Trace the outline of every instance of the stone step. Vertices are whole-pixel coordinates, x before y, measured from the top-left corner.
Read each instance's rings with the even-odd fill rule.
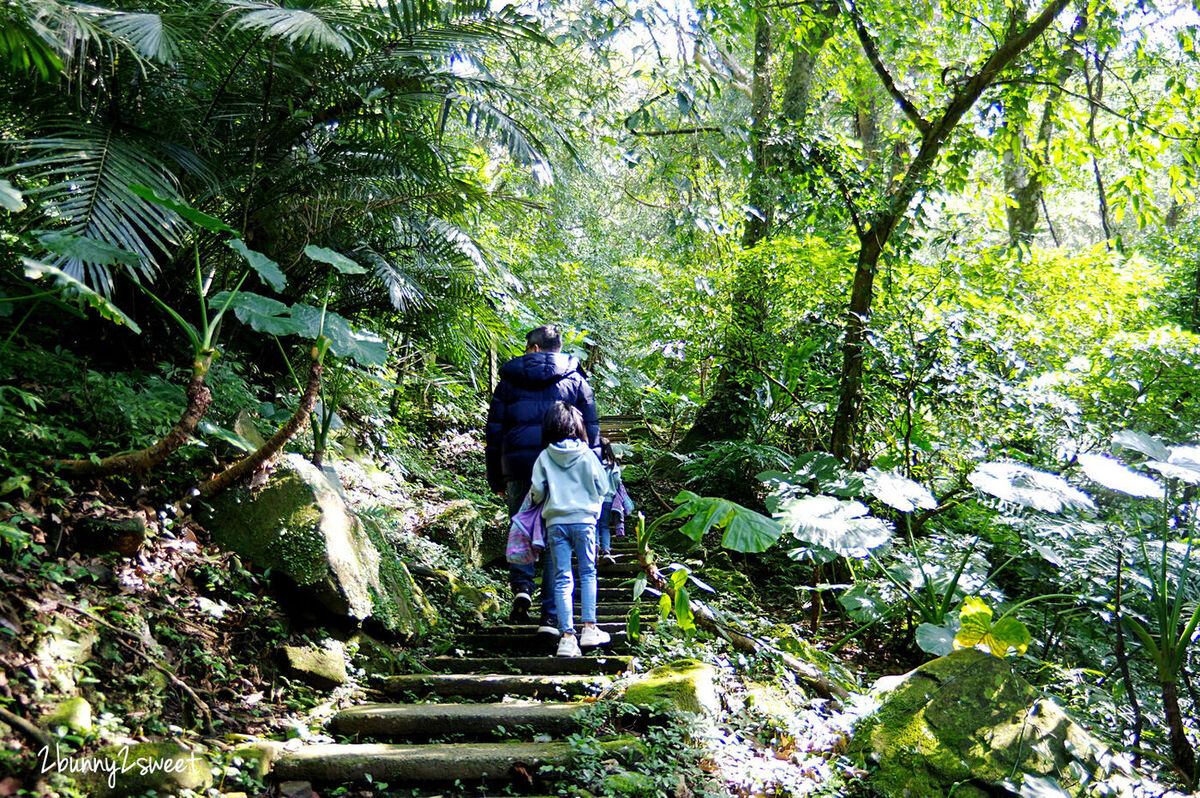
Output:
[[[478,634],[503,634],[526,635],[536,635],[539,627],[535,625],[497,625],[480,629]],[[623,616],[620,621],[607,623],[597,623],[598,628],[611,634],[625,631],[626,625]]]
[[[381,704],[367,704],[353,707],[336,714],[330,723],[333,731],[340,734],[374,738],[389,737],[416,737],[423,738],[441,735],[469,733],[474,736],[483,735],[490,738],[498,725],[510,729],[520,726],[525,732],[561,734],[578,727],[579,714],[593,704],[589,702],[556,703],[528,701],[506,703]]]
[[[510,673],[518,675],[527,674],[567,674],[571,675],[590,674],[620,674],[626,672],[632,664],[632,657],[626,656],[607,655],[575,658],[562,658],[553,656],[533,657],[502,657],[466,658],[447,656],[434,657],[425,660],[421,663],[430,670],[445,673],[463,673],[501,674]]]
[[[490,633],[481,632],[475,634],[461,635],[458,642],[466,649],[496,652],[517,652],[528,656],[551,655],[555,653],[558,643],[558,636],[546,634]],[[627,634],[623,631],[612,635],[611,643],[603,647],[584,647],[584,656],[606,655],[608,649],[623,649],[627,644]]]
[[[273,774],[279,782],[297,780],[326,784],[358,781],[370,774],[374,780],[397,784],[476,782],[484,778],[500,781],[516,777],[529,784],[523,773],[535,774],[542,765],[570,766],[572,762],[572,745],[566,742],[538,743],[515,742],[495,743],[476,743],[414,745],[396,744],[320,744],[307,746],[280,758],[274,766]],[[637,750],[638,743],[633,737],[619,737],[614,739],[598,741],[601,748],[611,754]]]
[[[615,563],[600,562],[597,567],[598,574],[602,577],[606,575],[619,575],[629,578],[634,577],[643,573],[642,565],[635,561],[631,561],[625,562],[619,561]]]
[[[594,695],[610,684],[610,680],[603,675],[547,674],[536,675],[501,673],[467,674],[443,673],[439,674],[409,674],[387,677],[380,682],[379,689],[389,695],[399,695],[403,693],[428,694],[469,698],[496,697],[508,695],[545,699]]]

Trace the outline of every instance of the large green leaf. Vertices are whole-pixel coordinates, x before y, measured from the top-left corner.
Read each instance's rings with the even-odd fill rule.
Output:
[[[968,477],[968,481],[978,489],[1005,501],[1048,512],[1056,513],[1068,508],[1083,509],[1095,509],[1095,505],[1087,495],[1069,485],[1063,478],[1055,474],[1038,471],[1016,462],[988,462],[980,465]]]
[[[746,553],[759,553],[767,550],[779,537],[783,528],[773,520],[733,502],[721,498],[703,497],[689,491],[682,491],[674,498],[680,505],[668,515],[660,517],[654,524],[655,529],[663,522],[679,518],[689,518],[679,531],[698,543],[711,528],[725,528],[721,545],[731,550]]]
[[[388,348],[386,342],[376,333],[363,329],[353,327],[349,321],[340,315],[326,311],[324,333],[330,344],[330,348],[334,355],[344,358],[352,358],[362,366],[381,365],[386,364],[388,357]]]
[[[304,254],[311,259],[329,264],[343,274],[362,274],[369,273],[367,269],[351,259],[333,250],[313,245],[309,245],[304,248]]]
[[[972,596],[966,599],[960,612],[960,629],[954,638],[955,648],[970,648],[980,644],[985,645],[994,656],[1005,657],[1010,648],[1020,655],[1025,653],[1031,640],[1031,635],[1023,623],[1010,616],[1004,617],[992,624],[993,611],[980,597]]]
[[[939,626],[926,622],[918,625],[915,636],[918,647],[923,651],[938,656],[944,656],[954,650],[955,631],[947,625]]]
[[[831,550],[843,556],[865,558],[869,551],[882,545],[890,539],[892,531],[890,524],[867,514],[867,508],[861,502],[842,500],[829,496],[809,496],[782,501],[776,517],[791,534],[803,542]]]
[[[293,318],[287,305],[277,300],[249,292],[239,292],[233,299],[230,306],[238,319],[257,331],[273,335],[305,334],[308,330]],[[229,299],[229,293],[223,292],[211,298],[212,305],[221,306]]]
[[[287,280],[277,263],[265,255],[248,247],[242,239],[231,239],[226,242],[229,247],[242,256],[261,279],[275,291],[282,292],[286,286]]]
[[[66,287],[69,292],[77,296],[99,312],[101,316],[118,324],[126,326],[135,333],[141,334],[141,328],[128,316],[110,301],[74,277],[54,266],[22,257],[22,262],[25,268],[25,276],[30,279],[37,279],[47,276],[55,278],[57,283]]]
[[[20,191],[13,186],[8,180],[0,179],[0,206],[11,212],[18,212],[23,210],[26,206]]]
[[[185,219],[209,231],[218,232],[236,233],[237,231],[223,221],[193,208],[185,203],[151,187],[138,184],[132,184],[128,186],[130,192],[145,200],[162,206],[174,212]]]

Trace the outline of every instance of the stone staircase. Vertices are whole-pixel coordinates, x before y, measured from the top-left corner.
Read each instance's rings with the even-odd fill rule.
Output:
[[[598,624],[614,638],[603,648],[585,649],[582,658],[556,658],[557,637],[537,634],[535,626],[497,626],[458,636],[456,650],[462,655],[431,657],[422,663],[426,671],[379,679],[370,686],[397,702],[361,704],[341,712],[330,722],[330,733],[353,742],[310,745],[280,758],[273,769],[277,781],[328,785],[366,781],[413,789],[404,795],[452,795],[529,794],[547,788],[537,774],[544,765],[570,768],[574,749],[565,738],[579,728],[580,718],[633,663],[627,651],[626,617],[634,603],[630,581],[639,571],[633,539],[616,538],[613,551],[616,563],[599,563]],[[601,747],[616,754],[636,746],[636,739],[628,736],[599,741]],[[656,596],[644,596],[644,615],[650,616]]]

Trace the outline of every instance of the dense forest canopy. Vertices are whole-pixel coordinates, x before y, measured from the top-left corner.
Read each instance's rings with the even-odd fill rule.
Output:
[[[1112,742],[1156,754],[1180,783],[1195,784],[1197,576],[1193,554],[1200,478],[1200,213],[1200,16],[1189,2],[1110,1],[571,0],[513,4],[483,0],[107,2],[0,0],[0,533],[8,556],[31,546],[32,496],[48,514],[85,480],[113,479],[173,514],[242,480],[290,446],[315,460],[364,452],[407,472],[427,428],[479,429],[500,363],[523,352],[526,329],[555,321],[593,384],[602,415],[633,417],[629,479],[645,481],[665,546],[734,549],[796,588],[812,635],[839,649],[864,635],[912,662],[947,649],[971,616],[999,647],[1048,664],[1047,684],[1119,725]]]

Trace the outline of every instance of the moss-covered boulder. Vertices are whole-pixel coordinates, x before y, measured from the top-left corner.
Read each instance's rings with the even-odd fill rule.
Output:
[[[99,637],[93,629],[83,627],[61,615],[56,615],[40,634],[34,649],[35,667],[39,678],[36,683],[39,699],[45,691],[62,695],[74,695],[78,690],[77,678],[80,668],[90,660]]]
[[[606,777],[603,781],[602,794],[606,796],[620,796],[624,798],[656,798],[662,794],[653,778],[644,774],[628,771],[620,771]]]
[[[62,701],[42,718],[41,723],[42,727],[51,730],[58,728],[66,728],[69,732],[79,735],[85,735],[91,733],[93,729],[93,712],[91,704],[84,698],[76,696]]]
[[[80,779],[88,788],[88,794],[97,798],[122,798],[152,794],[168,796],[180,794],[184,790],[202,791],[212,783],[212,768],[203,755],[174,742],[161,742],[112,746],[105,748],[86,758],[89,772]]]
[[[323,472],[298,455],[285,455],[263,488],[236,488],[218,496],[203,517],[217,544],[260,567],[274,569],[308,591],[330,611],[361,622],[370,619],[391,634],[410,637],[423,635],[437,616],[375,524],[365,524],[348,509],[340,494]]]
[[[1083,795],[1090,783],[1109,776],[1116,764],[1110,751],[1051,701],[1014,673],[1008,661],[974,649],[961,650],[923,665],[902,677],[894,677],[876,689],[882,700],[878,709],[859,724],[849,750],[874,769],[872,785],[887,798],[935,798],[952,794],[958,798],[979,798],[1036,787],[1056,784],[1071,795]]]
[[[676,661],[653,669],[626,688],[624,700],[629,703],[647,707],[666,702],[683,711],[714,717],[720,712],[720,700],[717,694],[715,680],[716,672],[712,665],[691,659]]]
[[[459,553],[470,565],[477,566],[483,564],[483,544],[485,521],[474,502],[459,499],[451,501],[443,506],[440,510],[420,531],[431,539]]]
[[[318,689],[330,689],[348,682],[345,645],[337,640],[327,639],[318,644],[292,645],[282,647],[282,653],[285,669],[288,674]]]

